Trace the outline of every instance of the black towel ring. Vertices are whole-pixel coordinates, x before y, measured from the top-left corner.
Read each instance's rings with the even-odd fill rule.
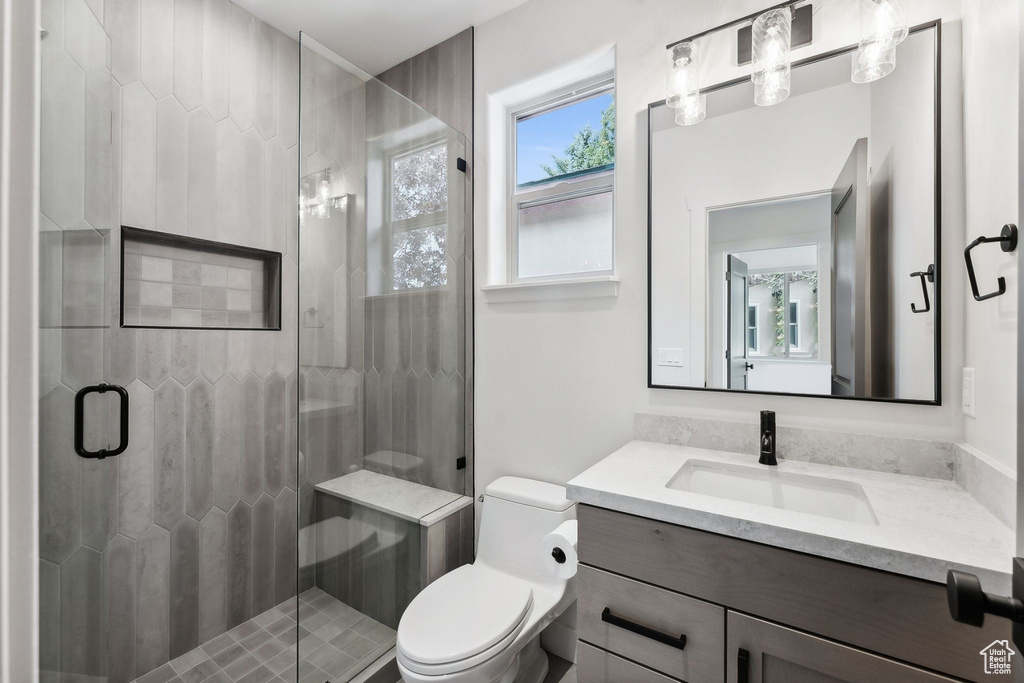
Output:
[[[977,238],[965,248],[964,254],[968,275],[973,296],[976,301],[982,301],[1002,295],[1006,292],[1005,278],[1001,276],[997,279],[998,290],[984,295],[980,295],[970,251],[984,243],[999,242],[1002,250],[1007,253],[1015,250],[1018,242],[1018,230],[1016,224],[1005,224],[998,237],[990,237],[982,236]]]
[[[911,273],[910,277],[920,277],[921,284],[924,298],[924,306],[919,309],[915,303],[911,303],[911,309],[913,313],[928,313],[931,309],[930,300],[926,281],[934,283],[935,272],[935,268],[934,264],[930,264],[926,270]]]

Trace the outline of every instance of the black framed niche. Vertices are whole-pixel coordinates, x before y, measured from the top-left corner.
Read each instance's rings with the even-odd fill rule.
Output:
[[[120,326],[124,328],[249,330],[281,331],[281,279],[282,255],[278,252],[125,226],[121,226]]]

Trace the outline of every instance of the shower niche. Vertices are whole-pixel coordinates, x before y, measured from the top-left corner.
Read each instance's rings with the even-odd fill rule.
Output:
[[[282,255],[277,252],[125,226],[121,227],[120,326],[126,327],[281,331],[281,277]]]

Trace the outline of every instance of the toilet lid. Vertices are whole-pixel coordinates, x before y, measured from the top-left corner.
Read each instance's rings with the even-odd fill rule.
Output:
[[[533,603],[532,589],[527,582],[481,566],[465,565],[443,576],[425,588],[411,603],[401,618],[397,636],[398,649],[410,660],[424,664],[443,664],[469,658],[497,644],[523,622]]]

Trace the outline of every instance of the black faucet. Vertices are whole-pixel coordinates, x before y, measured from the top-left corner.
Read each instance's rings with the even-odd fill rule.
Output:
[[[778,465],[776,457],[776,421],[774,411],[764,410],[760,414],[760,443],[759,450],[760,452],[759,463],[763,465],[774,466]]]

